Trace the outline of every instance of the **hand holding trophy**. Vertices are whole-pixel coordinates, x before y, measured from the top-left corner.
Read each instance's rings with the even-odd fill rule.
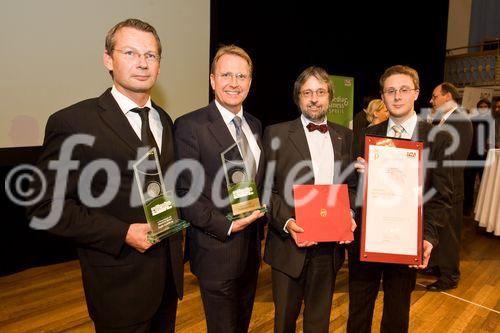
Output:
[[[259,195],[256,184],[254,179],[255,175],[255,161],[250,157],[243,159],[242,156],[248,156],[251,152],[246,153],[244,148],[242,153],[237,142],[221,153],[222,164],[224,168],[225,176],[232,212],[227,215],[227,218],[232,221],[251,215],[251,213],[257,210],[263,212],[267,211],[266,207],[260,205]]]
[[[148,235],[148,240],[152,243],[156,243],[188,227],[189,223],[183,220],[179,219],[176,206],[175,205],[173,192],[166,190],[156,148],[152,148],[141,158],[133,165],[134,172],[146,218],[152,230]]]

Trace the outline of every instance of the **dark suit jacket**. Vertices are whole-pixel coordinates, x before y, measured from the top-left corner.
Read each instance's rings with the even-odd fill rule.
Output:
[[[452,203],[456,203],[464,200],[464,180],[463,176],[464,164],[466,163],[471,147],[473,135],[473,130],[471,122],[467,116],[460,110],[456,108],[439,128],[450,132],[452,139],[451,145],[457,145],[456,149],[453,151],[451,156],[453,161],[461,163],[463,165],[450,168],[448,167],[453,176]]]
[[[187,234],[189,256],[191,271],[200,278],[212,280],[225,280],[234,279],[240,276],[247,264],[247,259],[250,255],[260,258],[260,239],[262,235],[262,222],[257,221],[242,231],[228,234],[231,223],[226,217],[231,210],[226,183],[222,166],[221,153],[235,143],[233,138],[214,102],[207,106],[176,119],[174,127],[177,160],[192,159],[200,163],[203,169],[194,175],[185,171],[180,174],[177,184],[177,191],[180,197],[185,196],[191,189],[200,188],[201,194],[195,202],[189,206],[181,209],[182,217],[192,224]],[[258,189],[261,190],[265,164],[264,153],[260,139],[262,130],[260,121],[245,111],[244,117],[255,136],[261,151],[259,164],[255,179]],[[255,253],[249,253],[250,243],[257,244]],[[222,202],[221,208],[216,205],[217,201]]]
[[[264,260],[274,268],[285,273],[294,278],[298,278],[303,268],[307,249],[297,247],[292,237],[282,230],[287,220],[295,216],[294,206],[287,204],[285,197],[292,197],[293,186],[286,186],[286,179],[292,168],[298,163],[304,161],[309,163],[297,172],[296,180],[312,172],[311,156],[301,120],[301,118],[291,121],[282,123],[267,127],[264,136],[264,144],[268,163],[276,163],[275,171],[272,183],[272,191],[269,212],[270,219],[265,251]],[[341,173],[345,171],[352,162],[352,131],[334,123],[328,123],[330,135],[334,151],[334,158],[336,165],[333,183],[348,183],[351,206],[354,210],[356,179],[351,171],[345,174],[346,178],[342,178]],[[335,246],[334,251],[334,266],[341,266],[344,256],[344,248]],[[275,138],[279,139],[280,145],[279,149],[272,149],[272,142]],[[314,176],[301,183],[303,184],[314,184]]]
[[[426,153],[424,151],[424,187],[423,192],[424,196],[431,189],[435,189],[436,193],[424,203],[423,212],[423,238],[436,246],[438,242],[438,229],[444,226],[448,222],[451,206],[451,199],[453,186],[452,173],[449,169],[443,167],[443,161],[450,158],[445,154],[445,150],[451,143],[451,137],[447,132],[441,131],[437,131],[434,140],[429,140],[429,134],[434,126],[419,118],[412,136],[412,141],[423,141],[424,148],[428,153],[427,157],[429,162],[437,162],[434,167],[425,162]],[[388,120],[377,125],[367,128],[356,140],[355,157],[364,156],[365,142],[365,135],[371,135],[386,136],[388,123]],[[359,236],[360,225],[358,222],[357,236]]]
[[[183,287],[182,234],[177,234],[141,253],[124,243],[130,223],[146,223],[142,205],[131,207],[129,197],[139,195],[129,163],[137,159],[137,150],[142,144],[108,89],[99,97],[80,102],[55,113],[48,119],[43,147],[43,152],[37,165],[46,176],[48,188],[42,200],[28,211],[30,216],[44,217],[50,212],[52,203],[63,205],[63,213],[59,223],[49,231],[55,234],[71,238],[77,243],[84,287],[89,313],[93,320],[106,324],[132,324],[150,319],[160,304],[166,283],[173,283],[166,280],[167,264],[170,259],[178,297],[182,297]],[[91,183],[90,190],[94,197],[99,196],[109,183],[118,181],[114,186],[117,193],[110,202],[102,207],[89,207],[80,201],[78,183],[84,168],[98,159],[109,159],[117,165],[120,174],[107,176],[103,170],[98,171],[92,179],[82,179]],[[58,159],[63,142],[74,134],[86,134],[96,138],[92,146],[78,144],[72,152],[72,159],[80,165],[69,173],[65,197],[53,200],[54,186],[66,179],[57,179],[54,171],[50,170],[49,163]],[[164,173],[174,159],[171,119],[162,109],[154,105],[159,114],[163,126],[161,164]],[[170,258],[166,257],[170,247]]]

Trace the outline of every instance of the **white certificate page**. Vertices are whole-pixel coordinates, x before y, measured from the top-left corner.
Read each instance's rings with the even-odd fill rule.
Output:
[[[414,149],[399,148],[395,147],[370,145],[369,149],[366,209],[365,234],[365,252],[371,252],[407,255],[417,255],[418,235],[418,205],[422,190],[418,183],[419,169],[419,151]]]

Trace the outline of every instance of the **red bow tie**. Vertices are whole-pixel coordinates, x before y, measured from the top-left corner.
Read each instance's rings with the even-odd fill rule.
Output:
[[[310,133],[311,132],[317,130],[321,132],[321,133],[325,133],[328,131],[328,127],[326,124],[322,124],[318,125],[311,122],[306,126]]]

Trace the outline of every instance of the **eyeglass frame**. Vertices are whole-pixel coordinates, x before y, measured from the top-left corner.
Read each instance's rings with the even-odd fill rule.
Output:
[[[315,95],[320,98],[327,96],[328,96],[329,93],[327,89],[320,88],[314,91],[309,89],[307,89],[298,93],[303,97],[308,98],[312,98],[314,94]]]
[[[225,81],[232,81],[235,77],[238,82],[244,82],[251,78],[249,74],[245,74],[240,72],[236,73],[228,72],[224,72],[226,73],[216,73],[215,75]]]
[[[161,56],[157,53],[150,51],[141,54],[141,53],[134,49],[129,48],[121,49],[117,49],[113,48],[113,51],[116,51],[127,58],[130,58],[130,60],[134,60],[136,61],[142,57],[140,56],[144,57],[144,58],[147,63],[151,63],[160,62],[161,58]],[[132,54],[127,54],[127,53],[131,53]]]
[[[398,91],[401,96],[405,96],[409,95],[411,91],[419,91],[419,89],[415,88],[410,88],[406,86],[404,86],[398,89],[392,88],[385,90],[382,91],[383,94],[389,96],[396,96],[397,92],[398,94]]]

